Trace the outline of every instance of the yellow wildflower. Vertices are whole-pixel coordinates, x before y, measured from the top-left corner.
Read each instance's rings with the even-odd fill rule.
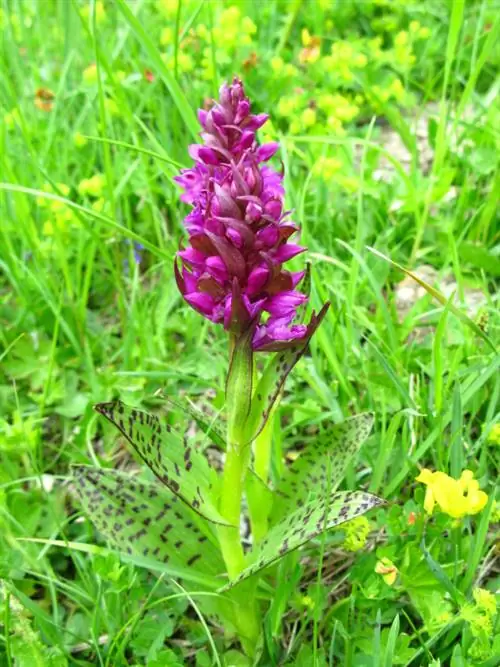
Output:
[[[120,110],[118,105],[114,99],[110,98],[106,98],[104,101],[104,105],[107,112],[110,116],[116,116],[120,115]]]
[[[77,148],[81,148],[85,146],[88,142],[88,141],[85,136],[80,133],[81,132],[76,132],[73,136],[73,140],[74,144]]]
[[[5,125],[8,129],[12,129],[15,125],[20,125],[20,114],[18,109],[15,108],[8,112],[4,115],[4,121]]]
[[[345,533],[345,538],[342,546],[348,551],[354,552],[358,551],[364,547],[366,543],[370,530],[370,524],[368,520],[365,516],[360,516],[345,523],[342,527]]]
[[[250,17],[246,16],[242,19],[241,23],[241,27],[244,32],[250,35],[256,33],[257,31],[257,27]]]
[[[427,469],[423,469],[415,480],[424,483],[427,487],[424,503],[424,509],[431,516],[436,504],[445,513],[454,518],[460,518],[466,515],[472,515],[482,511],[488,500],[487,494],[479,489],[479,484],[473,477],[473,473],[469,470],[463,471],[460,479],[456,480],[439,471],[433,472]]]
[[[431,32],[429,28],[424,26],[419,30],[418,35],[419,39],[424,39],[424,40],[429,38],[431,34]]]
[[[160,44],[164,46],[173,43],[174,33],[172,28],[170,27],[166,27],[162,30],[160,38]],[[204,25],[203,27],[206,29]]]
[[[332,132],[335,135],[340,137],[345,136],[346,132],[344,128],[340,119],[336,115],[330,114],[327,118],[326,122],[328,127]]]
[[[178,0],[157,0],[157,8],[164,16],[168,17],[172,17],[176,14],[178,7]]]
[[[392,97],[398,101],[398,102],[402,102],[404,100],[406,93],[403,85],[400,79],[396,78],[392,82],[389,87],[390,92]]]
[[[93,63],[83,70],[82,76],[84,83],[88,85],[94,85],[97,81],[97,67],[95,63]]]
[[[488,442],[492,443],[493,444],[500,445],[500,423],[495,423],[497,424],[494,424],[489,434],[488,438]]]
[[[367,56],[361,53],[357,53],[353,61],[354,65],[359,68],[365,68],[368,62]]]
[[[408,32],[406,31],[400,31],[396,36],[394,40],[395,45],[401,47],[401,46],[405,46],[408,42],[409,38]]]
[[[398,569],[390,559],[384,557],[376,563],[375,570],[376,573],[381,575],[387,585],[391,586],[395,583],[398,573]]]
[[[293,78],[297,77],[298,73],[298,69],[291,63],[287,63],[285,66],[284,71],[285,76],[290,77],[288,78]]]
[[[321,157],[315,164],[313,168],[313,173],[325,181],[331,180],[342,167],[343,165],[342,161],[336,158],[332,157]]]
[[[106,18],[106,14],[104,4],[101,0],[96,0],[94,7],[95,14],[95,18],[97,25],[102,24]],[[89,19],[90,15],[90,3],[82,8],[82,15],[84,19]]]
[[[277,110],[279,115],[286,117],[293,115],[300,103],[298,97],[294,96],[295,97],[283,97],[279,99]]]
[[[316,62],[320,57],[320,53],[321,39],[316,36],[312,36],[306,28],[304,28],[301,33],[302,43],[304,47],[299,53],[299,62],[302,64]]]
[[[61,196],[67,197],[70,191],[70,187],[66,184],[57,182],[55,184],[57,189],[57,193],[53,186],[49,183],[44,183],[41,189],[44,192],[51,194],[58,194]],[[36,202],[39,207],[49,207],[53,208],[55,205],[56,209],[62,203],[55,200],[51,200],[47,198],[39,195],[36,199]]]
[[[271,58],[270,62],[271,68],[275,73],[279,73],[283,71],[284,65],[285,64],[283,59],[279,56],[275,56]]]
[[[106,180],[103,174],[98,173],[88,179],[83,179],[79,184],[77,189],[80,195],[89,195],[96,198],[100,197],[103,191],[105,186]]]
[[[495,595],[486,589],[478,588],[473,589],[473,596],[476,603],[479,608],[486,614],[492,618],[496,613],[497,603]]]
[[[313,126],[316,122],[316,111],[311,108],[306,108],[301,115],[301,121],[304,127],[309,127]]]

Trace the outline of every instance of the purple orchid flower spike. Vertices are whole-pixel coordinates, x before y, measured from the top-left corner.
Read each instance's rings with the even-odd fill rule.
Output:
[[[253,326],[252,346],[254,350],[282,350],[310,337],[312,328],[317,326],[314,317],[309,326],[295,323],[297,309],[307,301],[307,297],[296,289],[305,273],[285,271],[283,265],[306,249],[289,240],[299,229],[284,209],[283,175],[265,164],[280,148],[276,142],[260,145],[256,142],[256,132],[268,119],[267,114],[253,114],[241,81],[235,77],[231,85],[224,84],[220,90],[220,99],[208,110],[199,109],[198,116],[202,129],[200,135],[204,144],[191,146],[189,152],[195,163],[192,168],[183,170],[175,180],[183,189],[181,200],[193,206],[184,221],[189,235],[189,246],[177,253],[181,265],[175,267],[177,285],[184,298],[194,309],[213,322],[223,324],[226,330],[239,334]]]

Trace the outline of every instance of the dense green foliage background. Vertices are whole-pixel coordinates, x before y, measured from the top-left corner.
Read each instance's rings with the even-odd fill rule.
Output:
[[[370,515],[369,536],[330,532],[324,544],[291,555],[270,572],[262,665],[496,665],[500,649],[499,615],[479,603],[476,589],[498,589],[498,549],[494,541],[499,518],[494,489],[500,460],[498,358],[492,348],[498,340],[499,225],[498,106],[499,17],[494,1],[314,0],[243,2],[149,0],[85,3],[74,0],[5,0],[2,9],[0,167],[0,665],[246,665],[246,659],[220,626],[199,621],[195,594],[187,598],[165,578],[126,564],[115,553],[81,551],[79,544],[104,544],[76,502],[68,479],[70,463],[88,463],[131,470],[138,465],[92,410],[93,403],[114,398],[147,406],[158,389],[217,411],[223,406],[227,353],[225,335],[184,304],[173,281],[172,260],[183,237],[182,219],[186,212],[171,177],[188,162],[187,145],[196,139],[196,108],[215,95],[222,80],[241,75],[256,109],[272,115],[263,136],[281,140],[288,199],[313,265],[312,308],[329,299],[333,307],[287,386],[276,428],[276,467],[283,464],[278,452],[295,452],[312,440],[319,424],[366,410],[375,411],[377,427],[344,481],[345,488],[364,488],[387,498],[389,506]],[[440,511],[428,518],[423,509],[424,487],[414,481],[423,466],[456,476],[470,468],[491,500],[481,513],[456,521]],[[422,276],[451,300],[444,306],[366,246],[373,247]],[[379,562],[397,575],[384,577]]]

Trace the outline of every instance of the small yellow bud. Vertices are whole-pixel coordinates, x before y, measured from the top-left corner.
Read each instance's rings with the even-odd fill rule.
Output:
[[[98,75],[97,72],[97,67],[95,63],[93,63],[83,70],[82,76],[83,80],[86,85],[92,85],[96,83]]]
[[[312,127],[316,122],[317,115],[315,110],[311,108],[306,108],[301,115],[301,120],[304,127]]]
[[[77,148],[81,148],[85,146],[88,142],[88,141],[84,135],[79,132],[76,132],[73,137],[73,140],[74,144]]]

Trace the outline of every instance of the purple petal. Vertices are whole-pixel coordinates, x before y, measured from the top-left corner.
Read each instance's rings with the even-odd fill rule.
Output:
[[[296,310],[299,306],[307,301],[307,296],[298,292],[292,291],[279,293],[267,299],[264,309],[274,317],[285,317]]]
[[[221,257],[217,256],[207,257],[205,264],[207,270],[218,282],[222,283],[228,280],[229,276],[227,269]]]
[[[275,142],[271,142],[266,144],[262,145],[257,149],[256,156],[258,162],[264,162],[268,160],[276,153],[279,148],[279,143]]]
[[[247,285],[245,292],[251,297],[259,293],[268,280],[270,273],[269,269],[266,267],[255,267],[248,276]]]
[[[196,266],[203,265],[206,259],[205,255],[192,247],[189,247],[184,250],[178,252],[177,254],[183,261]]]
[[[184,295],[185,300],[196,310],[203,314],[203,315],[210,316],[213,314],[213,310],[216,302],[214,298],[210,295],[206,293],[195,292],[195,293],[188,294]]]
[[[282,245],[274,252],[273,257],[274,261],[281,264],[287,261],[306,250],[304,247],[294,244],[288,243]]]
[[[274,225],[271,224],[263,228],[259,231],[256,236],[256,240],[259,247],[262,248],[270,249],[275,246],[279,239],[279,232],[278,228]]]
[[[219,159],[216,153],[213,149],[205,147],[201,147],[198,151],[198,158],[206,164],[213,165],[219,165]]]

